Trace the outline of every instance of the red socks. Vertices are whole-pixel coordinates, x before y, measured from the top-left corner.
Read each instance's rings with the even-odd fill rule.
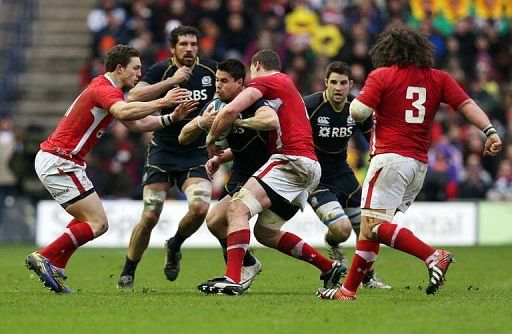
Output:
[[[226,271],[225,275],[236,283],[239,283],[241,279],[241,271],[244,257],[247,250],[249,246],[250,240],[250,229],[242,229],[228,234],[227,239],[227,264]]]
[[[377,257],[380,249],[380,244],[378,241],[364,240],[359,240],[356,245],[356,250],[354,258],[347,277],[343,283],[343,287],[350,292],[356,293],[357,289],[368,272],[371,268]]]
[[[49,260],[55,267],[63,269],[65,268],[68,261],[71,256],[78,247],[95,238],[93,232],[89,224],[85,222],[74,219],[68,224],[66,231],[49,245],[39,251],[38,252]]]
[[[289,232],[285,232],[279,241],[277,249],[281,252],[301,260],[311,263],[318,268],[323,272],[331,270],[333,261],[326,258],[319,252],[301,239],[297,236]]]
[[[435,253],[435,249],[426,244],[416,237],[409,229],[390,223],[383,223],[378,226],[378,230],[377,232],[379,241],[393,248],[400,250],[417,257],[429,264],[428,262],[429,257],[436,258],[431,256]]]

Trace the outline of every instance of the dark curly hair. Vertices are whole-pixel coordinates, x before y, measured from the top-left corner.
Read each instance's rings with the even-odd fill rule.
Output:
[[[112,72],[116,69],[117,65],[121,65],[122,67],[126,67],[130,61],[132,57],[140,57],[139,53],[134,47],[126,45],[118,44],[111,48],[107,53],[104,61],[106,70],[108,72]]]
[[[376,43],[369,53],[372,59],[372,62],[375,68],[382,67],[387,67],[392,65],[405,66],[412,63],[419,67],[430,67],[434,66],[434,60],[435,48],[425,35],[415,30],[411,27],[407,25],[396,25],[390,27],[385,31],[379,35]]]
[[[198,29],[194,27],[190,26],[178,26],[172,30],[169,36],[169,39],[170,45],[175,48],[179,40],[179,36],[191,35],[195,35],[198,42],[201,36],[201,35]]]

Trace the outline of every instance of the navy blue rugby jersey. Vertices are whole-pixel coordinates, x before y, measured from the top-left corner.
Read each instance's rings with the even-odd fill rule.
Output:
[[[179,144],[178,137],[183,127],[192,119],[197,116],[207,103],[214,97],[215,91],[215,75],[217,63],[211,60],[202,58],[197,58],[190,79],[179,86],[188,90],[192,99],[199,100],[200,103],[196,111],[190,113],[184,120],[154,132],[153,139],[157,145],[165,145],[166,149],[179,153],[185,153],[198,150],[204,150],[205,135],[200,136],[190,144],[184,145]],[[159,62],[151,66],[140,80],[149,84],[154,84],[173,76],[178,68],[173,62],[172,57],[170,60]],[[167,114],[172,112],[173,108],[166,108],[162,110],[162,114]]]
[[[350,94],[344,107],[340,112],[336,112],[327,98],[325,92],[318,92],[305,97],[304,98],[305,103],[313,131],[315,151],[321,165],[322,171],[322,177],[337,175],[352,171],[347,162],[347,148],[350,137],[354,134],[356,130],[360,130],[366,137],[370,133],[373,123],[371,117],[362,123],[356,123],[350,115],[349,111],[350,103],[354,98]]]
[[[249,177],[263,165],[270,157],[268,146],[268,137],[269,131],[260,131],[232,126],[226,138],[228,145],[233,153],[233,162],[232,169],[245,177]],[[239,114],[240,118],[245,119],[253,117],[258,109],[266,104],[263,99],[259,99],[246,109]],[[216,98],[210,102],[214,103],[220,99]]]

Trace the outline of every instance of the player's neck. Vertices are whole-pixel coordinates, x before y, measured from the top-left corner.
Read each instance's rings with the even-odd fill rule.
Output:
[[[259,72],[257,76],[266,76],[276,74],[276,73],[280,73],[279,71],[273,70],[263,70]]]
[[[118,77],[114,72],[108,72],[104,74],[114,83],[116,87],[122,87],[121,82],[121,81]]]
[[[336,112],[341,112],[343,109],[347,101],[346,97],[343,101],[339,102],[336,102],[330,97],[326,94],[327,99],[333,108]]]

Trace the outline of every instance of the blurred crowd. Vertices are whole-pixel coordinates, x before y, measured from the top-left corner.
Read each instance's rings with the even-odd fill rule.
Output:
[[[461,115],[444,105],[437,116],[433,130],[428,175],[419,200],[439,201],[461,199],[512,200],[512,2],[507,0],[482,1],[394,0],[223,0],[99,0],[88,16],[87,25],[92,35],[91,56],[79,76],[83,87],[95,76],[103,72],[103,56],[110,47],[119,43],[132,45],[140,51],[144,70],[156,62],[170,57],[168,39],[169,32],[178,25],[194,25],[203,33],[199,43],[200,56],[220,61],[229,58],[237,58],[248,64],[252,55],[259,49],[271,48],[280,54],[285,72],[292,77],[302,94],[306,95],[324,89],[324,70],[331,60],[341,60],[350,63],[354,79],[353,94],[357,95],[367,75],[373,68],[368,53],[380,32],[391,24],[408,23],[427,34],[437,50],[436,66],[449,72],[479,105],[486,111],[504,141],[504,151],[496,160],[482,156],[484,137],[481,131],[467,124]],[[131,133],[120,124],[115,124],[89,157],[88,169],[99,193],[104,196],[140,198],[141,190],[139,186],[146,144],[152,135]],[[29,129],[25,129],[25,136],[8,134],[16,132],[4,116],[0,121],[0,171],[5,171],[3,164],[13,164],[13,158],[7,159],[4,145],[13,140],[17,142],[14,146],[15,157],[32,145],[24,142],[31,137]],[[349,161],[360,177],[365,175],[367,163],[367,145],[361,140],[351,141]],[[9,187],[9,176],[0,175],[0,188]],[[24,168],[16,167],[13,175],[19,188],[19,173]],[[180,196],[177,191],[170,196]]]

